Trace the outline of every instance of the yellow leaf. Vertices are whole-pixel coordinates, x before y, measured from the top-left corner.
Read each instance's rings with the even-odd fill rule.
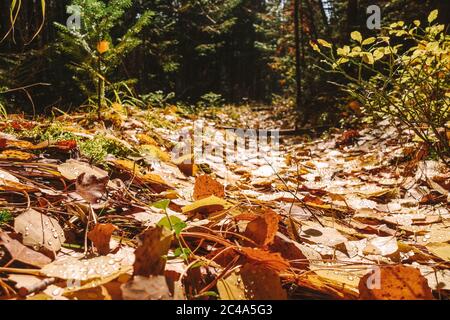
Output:
[[[427,249],[433,254],[445,261],[449,261],[450,259],[450,244],[448,243],[430,243],[426,245]]]
[[[140,149],[142,153],[147,154],[153,157],[163,161],[165,162],[169,162],[171,159],[170,155],[166,152],[161,149],[157,146],[153,145],[142,145]]]
[[[5,160],[18,160],[27,161],[32,159],[36,157],[32,154],[20,151],[12,150],[6,150],[0,153],[0,159]]]
[[[371,37],[366,39],[362,42],[362,45],[368,45],[373,43],[377,40],[376,39],[375,37]]]
[[[360,32],[358,31],[353,31],[351,34],[351,38],[356,41],[361,43],[362,41],[362,36]]]
[[[363,61],[368,64],[374,64],[374,58],[372,54],[368,52],[364,52],[362,56]]]
[[[235,272],[226,277],[219,280],[217,284],[217,287],[221,300],[247,300],[245,293],[245,288],[243,284],[241,276]]]
[[[338,48],[337,50],[337,54],[341,56],[345,56],[349,54],[350,52],[350,48],[349,46],[345,46],[342,48]]]
[[[428,18],[428,22],[431,23],[437,19],[438,15],[438,10],[434,10],[429,14]]]
[[[315,51],[320,52],[320,48],[319,47],[315,42],[311,41],[310,40],[310,45],[313,49]]]
[[[226,201],[226,200],[219,198],[215,196],[210,196],[210,197],[195,201],[195,202],[189,205],[182,207],[182,211],[183,213],[192,212],[204,212],[209,213],[229,208],[231,207],[231,204]]]
[[[325,40],[322,39],[318,39],[317,42],[321,45],[328,48],[330,48],[333,46],[330,43]]]

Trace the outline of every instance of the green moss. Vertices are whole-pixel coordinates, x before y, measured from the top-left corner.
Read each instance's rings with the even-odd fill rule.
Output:
[[[77,136],[70,132],[68,132],[64,130],[64,126],[62,123],[58,122],[54,122],[50,124],[50,125],[42,134],[40,138],[40,140],[44,141],[45,140],[57,141],[72,140],[77,140]]]
[[[13,220],[13,217],[9,210],[3,209],[4,210],[0,210],[0,225],[8,223]]]
[[[37,141],[45,141],[49,140],[54,141],[77,140],[77,137],[72,133],[64,130],[64,124],[60,122],[56,121],[55,122],[51,122],[48,126],[44,124],[45,125],[38,125],[31,129],[27,130],[16,131],[10,127],[4,130],[15,135],[20,139],[31,139]]]
[[[123,157],[130,154],[131,150],[123,144],[118,141],[104,136],[99,134],[94,137],[93,139],[84,141],[78,144],[82,155],[88,158],[95,163],[103,163],[105,160],[108,153],[117,157]]]

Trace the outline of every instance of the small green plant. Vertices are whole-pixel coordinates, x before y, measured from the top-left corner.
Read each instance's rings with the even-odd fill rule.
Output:
[[[413,25],[408,27],[402,20],[384,28],[379,36],[363,39],[362,35],[357,30],[351,33],[353,44],[334,49],[331,44],[324,40],[319,39],[318,44],[312,43],[313,48],[321,54],[330,70],[343,76],[349,81],[345,84],[338,84],[354,98],[361,102],[367,115],[373,118],[379,118],[387,116],[399,120],[413,130],[419,139],[427,144],[448,166],[450,153],[449,137],[450,126],[450,36],[445,33],[443,25],[433,24],[439,14],[436,9],[428,16],[428,25],[422,28],[420,21],[416,20]],[[326,49],[327,53],[322,53],[320,46]]]
[[[0,211],[0,226],[1,226],[10,222],[13,220],[13,217],[9,210],[3,209],[1,210]]]
[[[187,227],[187,224],[179,218],[175,216],[169,216],[167,209],[170,203],[170,200],[165,199],[152,204],[156,208],[164,210],[166,217],[160,220],[157,225],[161,227],[164,227],[173,232],[178,242],[179,247],[175,250],[173,258],[182,257],[186,262],[191,254],[191,250],[189,248],[185,248],[182,243],[180,237],[181,232]]]
[[[163,107],[167,106],[168,102],[174,98],[176,93],[172,92],[166,94],[162,91],[157,91],[155,92],[150,93],[143,95],[141,95],[141,99],[145,102],[147,106],[154,107]]]
[[[199,108],[211,108],[209,107],[216,108],[222,106],[224,102],[224,100],[221,94],[218,94],[213,92],[209,92],[209,93],[202,95],[198,103]]]
[[[86,97],[96,97],[99,117],[101,107],[105,105],[105,95],[124,83],[131,83],[132,81],[119,79],[113,83],[112,75],[117,70],[125,56],[142,42],[137,36],[145,26],[150,23],[153,12],[147,11],[138,16],[131,26],[126,26],[126,31],[122,36],[113,38],[111,30],[119,25],[123,27],[125,11],[133,5],[134,0],[112,0],[107,3],[99,0],[72,0],[69,7],[81,9],[81,20],[83,25],[81,30],[73,30],[62,24],[55,23],[59,36],[60,41],[57,42],[56,47],[58,53],[68,57],[71,62],[67,66],[76,82]]]

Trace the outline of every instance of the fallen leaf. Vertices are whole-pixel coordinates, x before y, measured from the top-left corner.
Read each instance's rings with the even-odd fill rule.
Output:
[[[87,163],[72,159],[69,159],[64,163],[58,166],[57,168],[61,175],[68,180],[76,180],[83,172],[87,175],[93,175],[100,179],[108,176],[108,172],[105,171],[97,167],[92,166]]]
[[[36,156],[32,154],[25,152],[14,150],[5,150],[0,153],[0,159],[5,160],[11,160],[28,161],[34,159]]]
[[[151,276],[147,277],[141,276],[134,276],[133,279],[126,283],[121,286],[122,294],[124,300],[172,300],[171,294],[164,276],[158,275],[160,276]]]
[[[101,278],[102,279],[117,275],[127,271],[131,269],[131,267],[123,262],[108,256],[101,256],[88,259],[78,259],[74,257],[64,257],[44,266],[41,270],[42,273],[49,277],[53,277],[66,280],[77,281],[88,281]],[[97,283],[99,286],[101,283]]]
[[[226,209],[230,207],[232,205],[225,200],[217,197],[213,195],[209,197],[198,200],[191,204],[186,206],[182,207],[182,213],[194,212],[205,213],[210,213],[225,209]]]
[[[360,299],[365,300],[430,300],[434,299],[430,288],[428,285],[427,281],[416,268],[399,265],[397,266],[381,266],[378,274],[379,288],[370,288],[371,284],[376,287],[376,280],[375,278],[372,284],[371,280],[377,276],[376,271],[373,271],[362,278],[359,284]]]
[[[247,226],[245,231],[244,236],[253,240],[257,244],[262,246],[266,246],[272,244],[274,240],[276,234],[278,230],[279,217],[277,213],[272,210],[268,209],[263,215],[249,222]]]
[[[63,230],[57,220],[44,214],[32,209],[29,209],[15,218],[14,223],[14,230],[22,235],[24,245],[31,246],[43,247],[52,252],[56,252],[61,249],[61,245],[65,242],[65,238]]]
[[[0,168],[0,185],[1,185],[5,184],[4,180],[12,181],[13,182],[20,183],[20,182],[15,176],[4,170],[1,170]]]
[[[212,178],[208,175],[203,175],[197,177],[195,181],[194,190],[193,196],[194,200],[200,200],[208,197],[213,195],[220,198],[224,198],[225,196],[224,186],[216,180]]]
[[[240,273],[244,285],[247,298],[251,300],[287,300],[287,294],[281,285],[281,279],[277,272],[270,268],[264,265],[255,265],[251,263],[247,263],[241,268]]]
[[[107,176],[99,178],[94,175],[88,175],[84,172],[77,177],[76,182],[76,190],[79,195],[85,200],[90,203],[93,204],[97,203],[103,196],[106,192],[106,186],[110,178]]]
[[[280,253],[274,253],[256,248],[242,247],[237,251],[244,255],[248,262],[256,265],[260,264],[265,266],[268,268],[278,272],[284,271],[289,268],[290,265],[288,261],[283,258]]]
[[[300,238],[309,242],[319,244],[325,245],[330,247],[334,247],[347,241],[347,239],[334,228],[327,227],[323,227],[314,225],[313,227],[305,226],[303,227],[299,234]]]
[[[155,276],[164,274],[166,260],[165,256],[166,256],[170,247],[174,235],[164,227],[149,227],[141,236],[141,244],[135,251],[134,276],[138,275],[147,277],[152,275]]]
[[[241,275],[236,272],[232,272],[228,277],[219,279],[217,286],[218,292],[221,300],[246,300],[245,288],[242,279]]]
[[[365,248],[364,249],[364,254],[370,254],[386,256],[390,255],[398,251],[397,239],[393,236],[390,236],[386,237],[376,237],[369,239]]]
[[[11,256],[12,260],[19,261],[26,264],[37,267],[42,267],[50,263],[52,260],[48,257],[25,246],[18,241],[11,238],[4,232],[0,230],[0,245],[4,246]]]
[[[193,176],[197,173],[198,169],[198,168],[194,161],[194,155],[192,154],[188,154],[173,160],[173,163],[178,167],[181,172],[188,176]]]
[[[426,247],[431,253],[445,261],[450,261],[450,243],[429,243],[425,245],[427,246]]]
[[[96,224],[94,228],[88,233],[88,237],[93,243],[97,251],[101,255],[107,255],[110,251],[110,243],[111,237],[114,231],[118,229],[117,227],[112,224]]]

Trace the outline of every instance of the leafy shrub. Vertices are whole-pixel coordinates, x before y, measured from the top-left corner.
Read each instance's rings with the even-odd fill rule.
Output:
[[[168,102],[174,98],[175,98],[175,93],[173,92],[166,94],[162,91],[158,91],[149,93],[141,96],[142,101],[148,106],[155,107],[165,107],[168,103]]]
[[[373,119],[387,116],[391,116],[405,124],[441,158],[447,165],[450,152],[448,133],[450,129],[450,37],[444,33],[444,25],[433,24],[439,13],[435,10],[428,16],[428,25],[422,28],[420,21],[416,20],[412,26],[407,27],[402,20],[384,28],[378,36],[364,39],[358,31],[351,32],[353,43],[336,49],[327,41],[319,39],[317,44],[311,43],[314,49],[321,53],[330,71],[343,75],[349,82],[345,84],[338,84],[353,97],[362,103],[364,112]],[[328,52],[323,53],[319,45]]]
[[[221,106],[224,102],[224,100],[221,94],[219,94],[212,92],[210,92],[202,95],[198,104],[200,108],[217,107]]]

